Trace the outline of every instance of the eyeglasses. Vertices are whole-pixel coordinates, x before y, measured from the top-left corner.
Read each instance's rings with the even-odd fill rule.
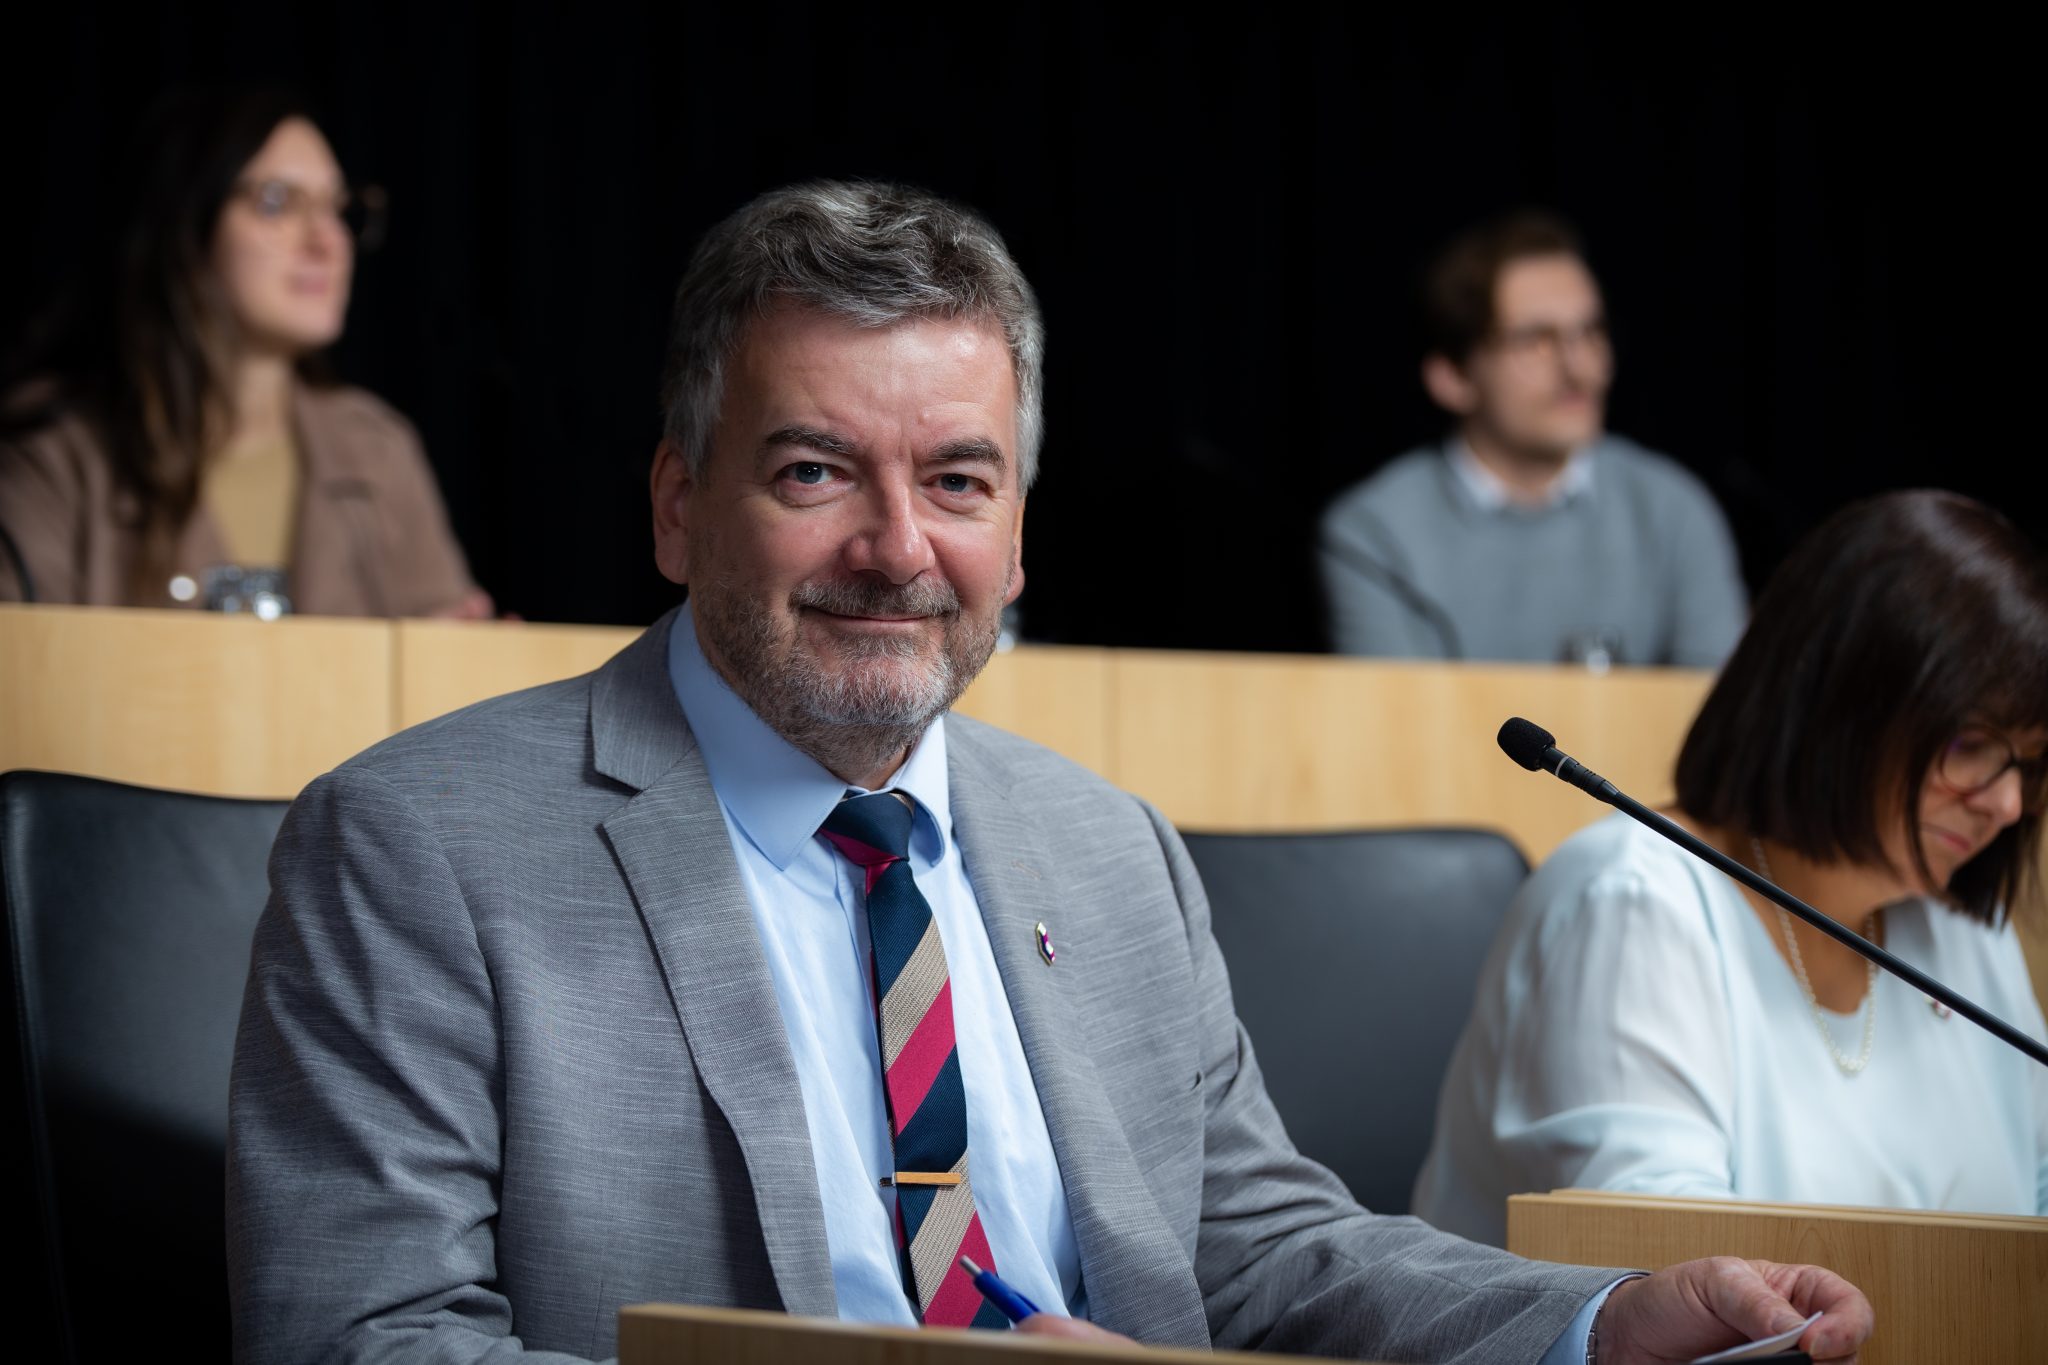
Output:
[[[1495,333],[1490,339],[1489,345],[1509,362],[1523,365],[1554,364],[1570,351],[1581,349],[1594,350],[1604,354],[1612,344],[1605,318],[1596,318],[1567,328],[1546,324],[1515,328]]]
[[[2048,804],[2048,753],[2023,759],[2008,736],[1989,726],[1973,725],[1964,727],[1937,755],[1936,774],[1941,782],[1960,795],[1972,795],[1986,790],[2012,768],[2019,772],[2023,806],[2028,813],[2037,813]]]
[[[250,206],[259,218],[267,223],[281,223],[290,218],[307,224],[319,217],[332,217],[341,223],[363,250],[372,249],[381,242],[386,223],[387,197],[384,190],[376,184],[345,188],[331,194],[319,193],[289,181],[268,179],[237,182],[232,192]]]

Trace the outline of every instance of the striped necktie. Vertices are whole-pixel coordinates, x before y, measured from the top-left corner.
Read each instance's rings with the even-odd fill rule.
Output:
[[[1001,1312],[983,1299],[957,1261],[964,1254],[989,1269],[993,1261],[968,1180],[966,1105],[954,1032],[951,992],[943,942],[929,906],[915,884],[907,853],[914,813],[904,797],[885,792],[842,799],[820,831],[841,854],[864,871],[884,1081],[894,1154],[898,1236],[907,1285],[925,1325],[1000,1328],[1008,1324]]]

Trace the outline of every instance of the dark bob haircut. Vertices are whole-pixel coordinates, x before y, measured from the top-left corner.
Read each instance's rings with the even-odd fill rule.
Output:
[[[2012,730],[2048,726],[2048,561],[1998,512],[1959,495],[1932,490],[1882,495],[1842,509],[1804,539],[1775,574],[1756,606],[1753,619],[1694,722],[1676,766],[1677,802],[1696,821],[1778,842],[1815,861],[1883,863],[1886,828],[1917,829],[1921,791],[1942,750],[1966,723],[1978,722]],[[2042,815],[2030,811],[1954,874],[1947,895],[1955,908],[1990,923],[2022,899],[2034,882]],[[1918,840],[1910,841],[1917,870],[1929,886],[1934,880]]]

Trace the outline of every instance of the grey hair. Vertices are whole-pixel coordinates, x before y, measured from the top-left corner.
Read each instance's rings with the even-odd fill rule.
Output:
[[[695,474],[702,472],[720,409],[727,367],[749,324],[775,304],[789,303],[874,329],[917,318],[966,319],[995,324],[1006,340],[1018,393],[1016,451],[1020,489],[1028,490],[1035,477],[1042,430],[1043,327],[1035,296],[997,231],[976,213],[919,189],[883,183],[816,181],[771,191],[753,200],[712,229],[698,245],[677,291],[662,385],[665,433]]]

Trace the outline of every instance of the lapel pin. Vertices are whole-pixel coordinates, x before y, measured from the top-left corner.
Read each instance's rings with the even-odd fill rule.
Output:
[[[1054,964],[1056,957],[1056,951],[1046,925],[1042,920],[1035,924],[1035,934],[1038,952],[1048,966]]]

